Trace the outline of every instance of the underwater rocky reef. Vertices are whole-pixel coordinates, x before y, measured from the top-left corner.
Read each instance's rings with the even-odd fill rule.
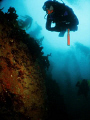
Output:
[[[51,120],[58,120],[61,118],[66,120],[68,119],[67,114],[66,108],[64,102],[63,97],[60,93],[59,87],[57,83],[51,78],[51,74],[49,75],[46,74],[48,69],[49,69],[50,64],[48,58],[52,54],[45,56],[44,56],[42,51],[43,47],[40,46],[39,41],[33,38],[22,29],[19,25],[17,20],[18,16],[15,9],[16,8],[10,7],[7,12],[8,13],[3,13],[3,9],[4,8],[0,9],[0,120]]]
[[[39,56],[41,59],[42,52],[42,48],[37,44],[35,40],[28,35],[27,35],[25,31],[20,29],[18,25],[17,18],[18,16],[14,8],[10,7],[7,13],[3,13],[1,9],[0,12],[0,119],[2,120],[6,119],[5,120],[9,119],[10,120],[28,120],[26,119],[33,120],[44,120],[46,115],[46,104],[45,106],[46,98],[46,90],[44,82],[45,72],[45,71],[42,64],[39,64]]]

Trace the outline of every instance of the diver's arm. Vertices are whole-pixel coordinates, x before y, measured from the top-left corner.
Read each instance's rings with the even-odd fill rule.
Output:
[[[47,18],[46,25],[46,29],[50,31],[55,31],[60,32],[60,28],[57,24],[57,23],[53,21],[53,20],[49,18],[49,15]],[[52,22],[56,23],[55,27],[51,27]]]
[[[46,22],[46,29],[50,31],[55,31],[53,30],[55,29],[51,28],[51,24],[52,22],[49,18]]]
[[[61,30],[59,25],[58,27],[57,23],[55,27],[51,27],[51,23],[54,21],[50,21],[50,20],[46,22],[46,29],[50,31],[55,31],[60,32]]]

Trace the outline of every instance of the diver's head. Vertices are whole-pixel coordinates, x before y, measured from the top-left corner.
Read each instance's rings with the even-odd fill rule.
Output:
[[[43,6],[42,8],[45,12],[50,6],[50,2],[48,1],[46,1]]]
[[[51,8],[49,7],[55,5],[55,1],[46,1],[43,6],[42,8],[45,12],[46,10],[47,9]]]
[[[53,5],[53,1],[46,1],[43,6],[42,9],[48,13],[46,14],[51,14],[53,11],[54,10]]]

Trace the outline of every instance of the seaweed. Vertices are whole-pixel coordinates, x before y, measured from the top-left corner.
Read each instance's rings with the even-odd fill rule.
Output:
[[[60,89],[60,88],[57,82],[54,80],[53,81],[51,73],[50,71],[47,75],[45,83],[46,83],[47,98],[48,113],[48,118],[47,120],[49,120],[49,119],[52,120],[60,120],[58,119],[62,118],[62,120],[66,120],[69,119],[68,116],[66,107],[64,102],[64,98],[62,94],[61,96]]]
[[[6,17],[9,22],[14,20],[15,22],[18,17],[18,14],[17,16],[16,11],[14,7],[10,7],[8,10],[7,14],[6,12],[5,15]]]
[[[30,16],[26,15],[22,17],[26,20],[19,19],[18,22],[19,27],[22,29],[28,30],[31,26],[32,22],[32,18]]]
[[[4,18],[4,14],[2,10],[4,10],[2,9],[4,8],[0,9],[0,22],[3,22]]]

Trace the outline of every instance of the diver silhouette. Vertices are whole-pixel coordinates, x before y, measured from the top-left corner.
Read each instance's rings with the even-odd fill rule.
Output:
[[[78,26],[77,26],[79,23],[77,16],[75,15],[72,9],[72,8],[69,7],[64,4],[66,3],[61,3],[55,0],[51,1],[51,0],[50,1],[46,1],[43,6],[44,7],[42,7],[45,12],[46,10],[47,15],[46,28],[47,30],[52,31],[60,32],[59,36],[62,37],[63,37],[67,29],[70,29],[70,31],[76,31],[78,30]],[[55,27],[51,27],[52,22],[53,23],[55,23]]]
[[[87,80],[85,79],[84,78],[80,84],[80,81],[77,82],[76,87],[80,88],[78,90],[78,91],[77,95],[80,96],[80,95],[84,95],[85,97],[86,98],[87,98],[89,90],[89,86]]]

